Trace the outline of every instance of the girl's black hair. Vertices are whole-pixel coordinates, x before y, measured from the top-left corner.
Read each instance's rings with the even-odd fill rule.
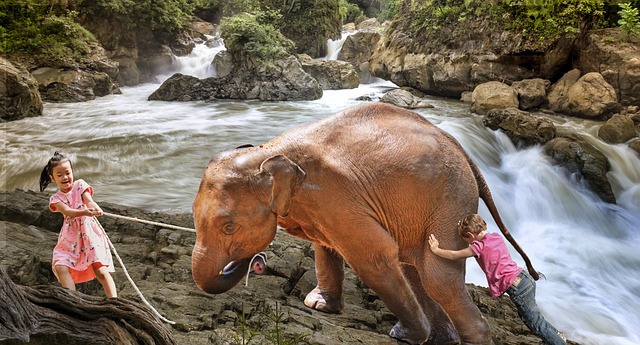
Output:
[[[51,173],[54,167],[58,166],[58,165],[67,161],[71,162],[69,158],[63,154],[61,154],[56,151],[52,157],[49,160],[47,164],[44,168],[41,173],[40,180],[40,191],[43,192],[51,181]]]

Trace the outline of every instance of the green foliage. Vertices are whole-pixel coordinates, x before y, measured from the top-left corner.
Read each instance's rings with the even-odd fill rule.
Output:
[[[97,41],[91,33],[75,22],[76,12],[51,6],[51,2],[46,0],[26,0],[19,2],[0,2],[0,35],[1,41],[0,52],[10,54],[30,54],[34,59],[68,62],[76,61],[89,52],[89,43]]]
[[[364,14],[362,10],[357,4],[350,3],[345,0],[340,0],[340,4],[341,8],[346,8],[346,15],[343,23],[357,23],[361,22],[364,18]]]
[[[198,1],[180,0],[86,0],[83,4],[83,10],[96,16],[117,17],[125,23],[129,28],[143,27],[147,27],[154,30],[161,29],[169,32],[173,32],[183,27],[193,13],[196,7],[204,3],[203,0]]]
[[[563,35],[573,36],[586,27],[595,27],[605,24],[605,9],[608,4],[618,0],[494,0],[490,1],[470,0],[413,0],[405,3],[396,18],[399,22],[397,26],[416,37],[434,34],[446,27],[454,33],[465,29],[459,27],[459,23],[468,21],[475,22],[486,21],[491,23],[490,27],[495,30],[509,30],[520,33],[528,40],[532,41],[553,40]]]
[[[247,345],[262,344],[287,345],[310,344],[307,339],[310,335],[302,335],[286,334],[283,329],[283,323],[291,317],[282,310],[277,302],[274,308],[263,301],[249,311],[245,311],[244,304],[241,309],[236,318],[234,326],[240,334],[236,334],[230,339],[233,344]]]
[[[637,8],[632,7],[630,3],[620,3],[619,6],[621,9],[618,13],[620,16],[618,23],[628,37],[636,35],[640,32],[640,25],[639,12]]]
[[[276,12],[270,11],[260,12],[256,15],[247,13],[243,13],[227,18],[223,19],[220,26],[221,36],[224,40],[228,52],[239,62],[249,63],[255,61],[261,64],[270,64],[274,60],[282,58],[290,54],[294,48],[294,44],[288,39],[269,22],[276,21],[279,16]]]
[[[336,39],[340,38],[342,30],[342,26],[347,14],[347,7],[340,6],[341,0],[260,0],[260,5],[263,10],[273,10],[277,11],[282,15],[281,20],[273,23],[284,35],[294,41],[296,45],[298,53],[306,53],[314,57],[321,56],[326,47],[326,39]]]
[[[402,5],[402,0],[380,0],[380,13],[377,18],[381,22],[388,20],[392,20],[396,16],[400,9]]]

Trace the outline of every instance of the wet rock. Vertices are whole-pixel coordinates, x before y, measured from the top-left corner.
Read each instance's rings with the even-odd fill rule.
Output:
[[[555,112],[564,112],[564,106],[568,100],[568,93],[571,86],[577,82],[581,75],[581,71],[577,69],[573,69],[562,76],[556,83],[552,85],[551,90],[548,94],[549,109]]]
[[[25,68],[16,65],[0,56],[0,120],[16,120],[28,117],[33,117],[42,115],[43,107],[43,103],[40,95],[38,91],[38,82],[28,72]]]
[[[406,90],[400,89],[395,89],[385,93],[380,100],[382,102],[389,103],[401,107],[409,109],[428,108],[433,108],[433,105],[430,104],[423,99],[414,95],[410,92]]]
[[[590,72],[579,78],[574,84],[570,86],[567,95],[567,101],[566,106],[563,110],[567,113],[575,116],[589,118],[596,118],[601,117],[610,113],[618,103],[615,89],[604,79],[600,73]]]
[[[598,136],[605,141],[612,144],[616,144],[623,143],[637,136],[631,116],[616,114],[601,126],[598,131]]]
[[[331,60],[322,60],[314,59],[305,54],[299,54],[297,56],[305,72],[307,73],[317,80],[320,86],[324,90],[350,89],[358,87],[360,82],[359,75],[351,64],[345,61]]]
[[[519,104],[516,91],[508,85],[501,82],[493,81],[478,85],[474,90],[472,94],[472,98],[471,111],[479,114],[483,114],[492,109],[518,108]]]
[[[616,200],[609,181],[607,177],[607,173],[610,169],[609,161],[605,155],[590,144],[585,140],[574,135],[570,135],[565,137],[558,137],[553,139],[546,143],[544,147],[545,153],[553,159],[558,164],[564,167],[571,173],[575,173],[586,182],[590,189],[604,201],[615,204]]]
[[[168,79],[155,91],[149,96],[148,100],[181,101],[195,101],[199,100],[212,101],[216,99],[257,99],[265,101],[302,100],[314,100],[322,97],[322,89],[317,81],[304,71],[298,59],[294,56],[279,60],[268,66],[239,66],[234,64],[229,54],[217,54],[214,60],[218,76],[202,79],[177,73]]]
[[[523,144],[527,146],[538,144],[543,144],[554,138],[556,134],[556,129],[552,122],[548,119],[514,108],[509,108],[505,109],[495,109],[489,110],[483,120],[484,125],[494,130],[503,130],[515,145]]]
[[[371,75],[369,71],[369,60],[373,54],[373,50],[381,37],[380,33],[376,32],[360,31],[347,37],[344,42],[342,47],[338,55],[338,59],[344,61],[351,63],[359,75],[360,83],[365,84],[374,82],[376,78]]]

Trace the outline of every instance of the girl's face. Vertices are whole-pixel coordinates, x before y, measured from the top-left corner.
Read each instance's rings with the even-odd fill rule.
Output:
[[[55,182],[60,190],[65,193],[69,192],[71,190],[73,183],[73,174],[70,161],[66,161],[59,164],[52,169],[51,179]]]

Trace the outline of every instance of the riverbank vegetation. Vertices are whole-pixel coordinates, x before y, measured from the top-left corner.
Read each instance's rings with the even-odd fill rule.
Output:
[[[238,15],[237,19],[229,19],[225,36],[245,38],[232,43],[243,49],[240,43],[244,40],[249,44],[243,54],[274,52],[287,48],[287,44],[277,35],[281,34],[295,43],[294,51],[315,56],[324,56],[325,42],[328,38],[336,39],[340,37],[342,24],[351,21],[360,22],[366,16],[376,16],[380,21],[393,20],[392,28],[404,31],[418,41],[429,41],[441,34],[442,29],[453,33],[452,37],[471,35],[479,30],[514,31],[533,43],[554,40],[563,35],[575,35],[588,28],[622,27],[629,36],[638,34],[640,30],[638,11],[640,0],[554,0],[550,1],[528,0],[498,0],[488,1],[466,0],[422,0],[418,1],[382,0],[366,8],[357,0],[246,0],[229,2],[221,0],[166,0],[161,2],[150,0],[131,1],[127,0],[76,0],[62,1],[40,0],[10,0],[0,2],[0,53],[32,55],[43,61],[56,61],[75,60],[87,53],[89,44],[97,40],[78,23],[99,16],[119,19],[128,29],[147,28],[172,33],[177,32],[187,24],[194,13],[217,13],[217,18]],[[246,25],[261,17],[261,26],[249,31]],[[266,44],[259,48],[255,44]]]

